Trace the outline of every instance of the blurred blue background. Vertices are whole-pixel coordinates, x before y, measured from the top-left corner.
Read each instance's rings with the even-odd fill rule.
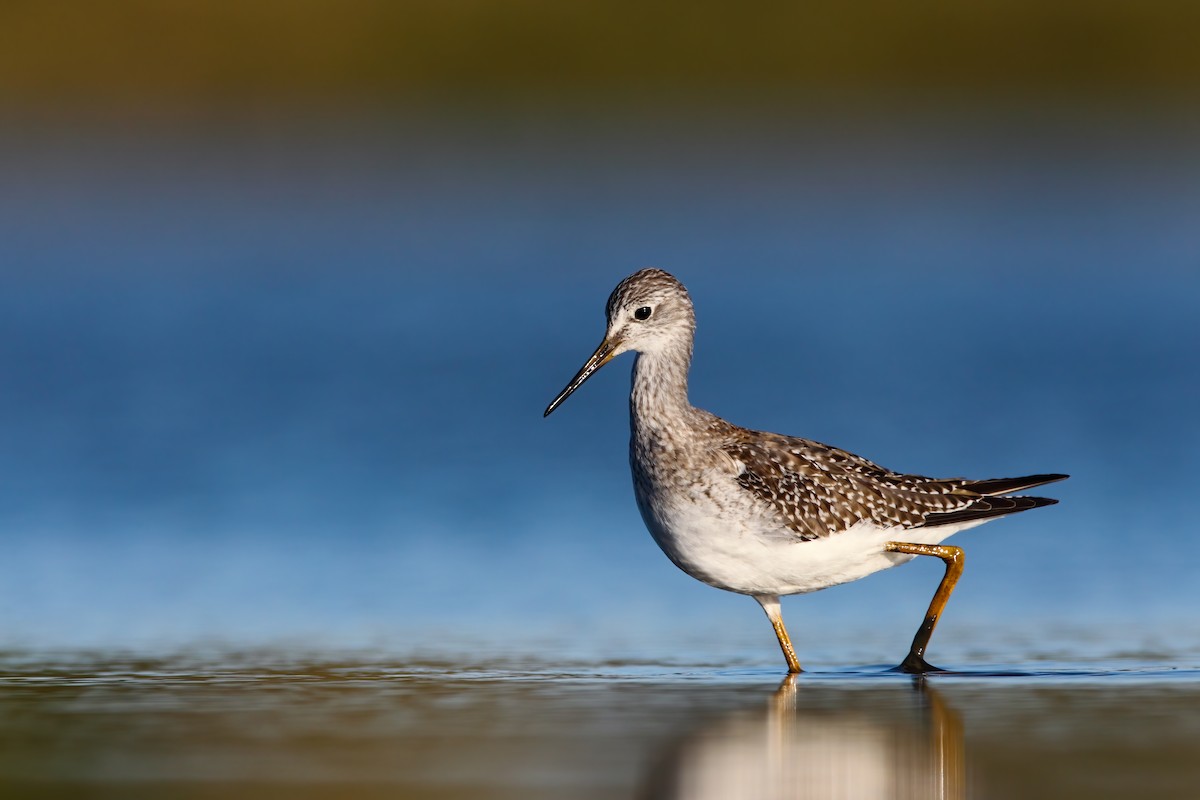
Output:
[[[903,471],[983,477],[1062,471],[1074,477],[1046,490],[1063,504],[961,534],[969,565],[934,648],[959,659],[1200,651],[1194,480],[1200,466],[1200,119],[1192,99],[1193,61],[1158,72],[1132,57],[1074,72],[1048,61],[1005,85],[976,58],[871,62],[865,73],[842,64],[744,67],[717,81],[697,44],[692,67],[567,58],[570,37],[536,70],[513,53],[494,72],[464,56],[462,72],[401,66],[404,42],[364,46],[382,60],[362,73],[320,60],[337,48],[242,47],[222,63],[216,33],[198,32],[197,72],[169,51],[179,20],[158,35],[112,26],[160,45],[88,71],[70,58],[19,73],[21,53],[5,61],[0,171],[0,647],[8,649],[287,647],[444,655],[472,652],[776,662],[772,633],[753,602],[703,586],[674,569],[646,534],[633,502],[626,460],[628,357],[609,366],[547,421],[540,413],[601,339],[606,295],[621,277],[648,264],[672,271],[690,288],[700,317],[691,400],[742,425],[817,438]],[[893,658],[904,650],[939,576],[939,565],[919,563],[784,604],[795,641],[817,663]],[[480,13],[446,25],[486,29],[493,17]],[[366,27],[382,6],[359,2]]]

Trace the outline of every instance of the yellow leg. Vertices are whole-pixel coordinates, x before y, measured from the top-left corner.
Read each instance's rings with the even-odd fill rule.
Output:
[[[788,671],[793,674],[802,672],[801,667],[783,622],[779,597],[775,596],[754,596],[770,620],[777,637],[784,656],[788,664]]]
[[[944,561],[946,566],[944,575],[931,601],[924,620],[914,637],[909,653],[897,668],[902,671],[912,673],[922,673],[938,670],[925,662],[924,653],[941,614],[963,570],[964,554],[960,548],[952,546],[919,544],[898,542],[889,542],[884,546],[887,551],[915,555],[934,556]]]

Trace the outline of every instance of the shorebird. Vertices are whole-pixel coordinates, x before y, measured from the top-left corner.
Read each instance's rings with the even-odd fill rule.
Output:
[[[1068,477],[1057,473],[998,479],[939,479],[895,472],[847,451],[806,439],[745,429],[689,403],[688,375],[693,353],[695,314],[689,293],[675,277],[659,269],[642,269],[619,282],[606,303],[607,330],[602,343],[543,413],[546,417],[600,368],[625,351],[638,353],[632,369],[630,458],[636,502],[648,530],[669,559],[687,574],[714,587],[753,597],[762,607],[774,629],[791,674],[802,669],[782,619],[780,596],[812,592],[855,580],[924,555],[943,560],[946,569],[906,657],[896,669],[913,674],[938,670],[924,659],[928,642],[964,566],[962,549],[941,544],[948,536],[999,517],[1056,503],[1055,499],[1009,495]]]

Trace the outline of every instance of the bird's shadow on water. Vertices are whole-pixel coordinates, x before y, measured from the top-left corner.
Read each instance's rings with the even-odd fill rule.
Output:
[[[909,685],[879,685],[866,690],[824,690],[802,676],[790,675],[762,703],[711,717],[677,737],[660,751],[645,774],[637,796],[642,798],[918,797],[966,797],[966,758],[962,718],[929,682],[919,677],[910,679]]]
[[[642,779],[639,798],[712,798],[869,797],[960,798],[969,795],[967,776],[970,753],[964,715],[949,697],[965,703],[966,720],[1003,715],[1008,707],[1030,707],[1030,696],[1051,693],[1085,705],[1090,697],[1111,695],[1107,690],[1119,685],[1118,696],[1134,695],[1131,708],[1138,705],[1136,686],[1160,689],[1169,684],[1185,688],[1200,682],[1200,669],[1187,665],[1047,662],[1026,666],[986,665],[940,670],[922,675],[904,674],[891,665],[869,665],[821,669],[784,677],[778,687],[750,705],[713,714],[676,736],[658,752]],[[777,673],[748,668],[717,671],[712,677],[733,682],[766,678]]]

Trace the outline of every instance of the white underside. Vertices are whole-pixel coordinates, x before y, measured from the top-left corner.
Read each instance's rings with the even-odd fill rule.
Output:
[[[852,581],[911,560],[914,556],[885,551],[885,544],[892,541],[935,545],[957,532],[981,524],[987,520],[926,528],[883,528],[867,522],[820,539],[804,541],[769,518],[739,520],[737,525],[721,524],[721,516],[707,513],[702,504],[671,509],[669,514],[644,513],[647,525],[659,546],[674,563],[691,576],[717,588],[750,595],[785,595],[807,593]],[[671,522],[664,526],[663,517]]]

